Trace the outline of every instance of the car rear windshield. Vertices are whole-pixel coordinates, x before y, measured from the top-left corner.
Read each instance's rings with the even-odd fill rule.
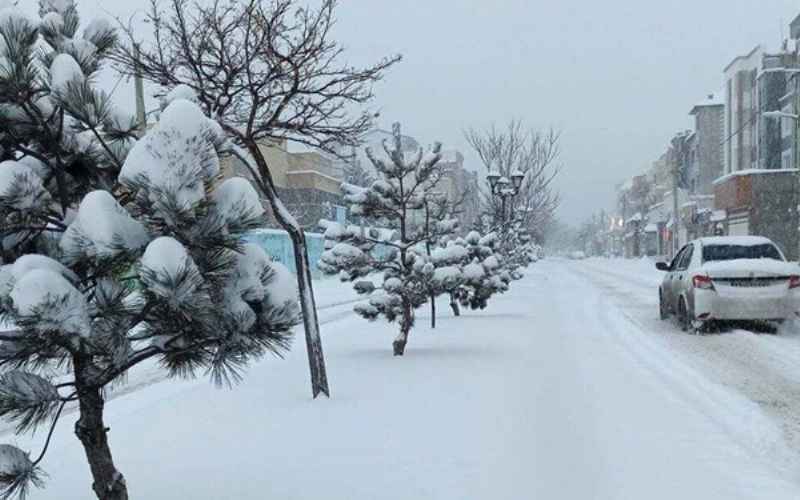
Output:
[[[771,244],[762,244],[749,246],[739,245],[711,245],[703,246],[702,255],[704,262],[713,261],[719,261],[739,259],[766,259],[783,260],[777,248]]]

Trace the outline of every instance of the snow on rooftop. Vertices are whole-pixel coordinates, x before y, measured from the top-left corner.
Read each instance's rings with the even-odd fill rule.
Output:
[[[724,106],[724,94],[721,90],[715,93],[710,94],[704,99],[696,103],[689,114],[693,114],[697,108],[706,107],[720,106]]]
[[[643,220],[643,217],[641,213],[639,212],[637,212],[637,213],[627,220],[626,223],[634,222],[638,222]]]
[[[740,176],[757,175],[780,174],[797,174],[799,169],[746,169],[727,174],[714,180],[713,185],[717,185],[725,182],[734,177]]]

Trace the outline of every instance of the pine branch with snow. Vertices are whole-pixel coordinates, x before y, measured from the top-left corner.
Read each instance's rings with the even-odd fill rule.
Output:
[[[511,280],[511,276],[504,266],[504,257],[498,252],[499,240],[496,234],[492,233],[482,236],[476,231],[471,231],[465,238],[456,240],[452,245],[460,250],[457,255],[461,258],[458,262],[464,280],[454,292],[454,298],[463,306],[472,309],[483,309],[487,307],[488,301],[493,295],[507,291]]]
[[[66,403],[77,402],[79,417],[75,430],[91,463],[103,463],[104,467],[91,467],[95,494],[105,500],[128,499],[124,478],[113,464],[103,421],[103,391],[109,384],[120,383],[131,368],[147,360],[156,360],[171,376],[192,377],[206,372],[217,385],[238,382],[248,364],[269,352],[280,355],[289,348],[292,327],[299,323],[298,290],[288,270],[274,261],[259,247],[244,243],[245,233],[262,225],[264,211],[253,185],[241,178],[222,179],[219,158],[230,146],[220,126],[178,91],[166,104],[159,121],[142,136],[133,118],[115,109],[108,96],[95,87],[95,78],[117,37],[106,21],[92,21],[83,30],[73,0],[41,0],[39,21],[28,19],[14,7],[0,7],[0,256],[0,322],[11,325],[11,331],[0,331],[0,412],[22,432],[50,424],[47,443]],[[30,485],[41,486],[40,457],[32,462],[24,451],[5,445],[0,448],[0,498],[25,495]],[[55,368],[59,370],[58,384],[49,380]]]

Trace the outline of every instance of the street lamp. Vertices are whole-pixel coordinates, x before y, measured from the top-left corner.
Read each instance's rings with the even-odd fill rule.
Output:
[[[491,188],[491,194],[495,197],[499,197],[501,201],[501,214],[500,223],[504,223],[506,218],[506,206],[508,198],[512,198],[518,194],[523,182],[525,176],[523,172],[515,170],[510,174],[511,179],[503,175],[499,171],[495,171],[490,168],[486,178]]]
[[[501,177],[501,175],[497,172],[493,171],[490,166],[489,174],[488,172],[487,177],[487,179],[489,183],[493,193],[494,193],[497,184]]]
[[[524,173],[517,169],[511,173],[512,184],[515,190],[519,192],[523,182],[525,175]]]

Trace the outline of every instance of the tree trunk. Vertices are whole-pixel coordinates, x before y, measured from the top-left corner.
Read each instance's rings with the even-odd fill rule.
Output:
[[[271,205],[272,211],[280,225],[287,231],[293,244],[294,257],[296,267],[301,309],[303,319],[312,387],[312,394],[315,399],[321,392],[330,398],[330,392],[328,383],[313,289],[311,270],[309,262],[305,237],[301,227],[280,200],[274,186],[268,165],[257,143],[253,141],[245,141],[248,150],[255,161],[260,178],[257,184]]]
[[[436,308],[435,295],[431,294],[430,300],[431,308],[431,328],[434,329],[436,328]]]
[[[104,400],[100,389],[95,387],[89,387],[78,381],[76,386],[79,398],[79,418],[75,425],[75,433],[82,444],[88,461],[93,478],[93,483],[92,487],[99,500],[128,500],[128,494],[126,482],[123,476],[115,467],[107,439],[108,428],[104,424],[103,418]],[[76,358],[75,363],[76,380],[84,379],[87,367],[84,361]]]
[[[320,335],[318,318],[313,289],[313,284],[305,237],[301,229],[300,231],[288,231],[293,243],[295,262],[296,263],[301,307],[306,335],[306,344],[312,383],[312,394],[315,399],[321,392],[330,398],[330,393],[328,384],[323,350]]]
[[[450,306],[455,316],[458,317],[460,316],[460,308],[458,303],[456,300],[455,295],[451,293],[450,296]]]
[[[393,352],[395,356],[403,356],[410,331],[413,325],[413,310],[410,302],[404,299],[403,302],[403,317],[400,323],[401,332],[400,333],[393,342]]]

